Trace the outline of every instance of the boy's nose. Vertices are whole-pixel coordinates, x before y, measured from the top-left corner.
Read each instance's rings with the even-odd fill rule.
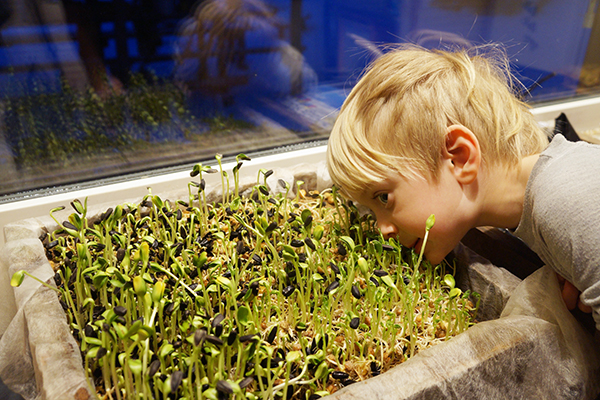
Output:
[[[396,227],[392,224],[385,221],[378,221],[378,226],[381,232],[385,239],[388,239],[392,237],[396,237],[398,233],[398,231]]]

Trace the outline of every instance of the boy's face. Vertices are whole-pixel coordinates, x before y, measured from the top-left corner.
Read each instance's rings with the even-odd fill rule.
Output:
[[[414,248],[416,252],[420,252],[422,247],[426,221],[431,214],[435,214],[435,223],[429,234],[425,249],[424,256],[433,264],[439,264],[444,258],[458,243],[470,228],[473,214],[473,204],[464,193],[461,186],[447,168],[442,168],[438,183],[431,183],[422,178],[414,179],[407,179],[396,173],[390,173],[383,182],[374,182],[369,189],[356,198],[358,202],[370,208],[376,216],[379,227],[385,238],[395,237],[404,247]]]

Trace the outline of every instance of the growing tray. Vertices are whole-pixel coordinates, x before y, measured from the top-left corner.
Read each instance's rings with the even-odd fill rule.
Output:
[[[388,399],[505,398],[594,399],[600,391],[600,356],[593,338],[563,306],[555,275],[547,268],[542,268],[523,281],[503,268],[497,267],[460,244],[454,251],[458,260],[456,278],[458,287],[480,293],[481,299],[477,324],[452,339],[420,352],[406,362],[379,376],[350,385],[331,395],[327,399]],[[0,340],[0,377],[13,390],[27,399],[40,397],[44,399],[82,399],[95,398],[95,394],[88,386],[78,345],[70,333],[65,315],[54,292],[27,279],[21,288],[14,288],[14,317]],[[6,284],[14,272],[23,269],[51,283],[54,274],[45,256],[45,250],[38,238],[43,231],[57,228],[47,219],[29,219],[5,227],[6,244],[2,252],[2,283]],[[292,175],[319,190],[321,172],[295,169]]]

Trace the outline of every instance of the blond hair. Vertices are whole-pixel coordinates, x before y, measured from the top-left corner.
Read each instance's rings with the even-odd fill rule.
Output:
[[[433,181],[438,179],[447,127],[457,124],[467,127],[478,137],[484,165],[497,165],[516,166],[521,158],[541,151],[548,145],[548,139],[534,119],[527,105],[513,93],[514,80],[509,72],[508,61],[504,53],[494,46],[452,51],[429,50],[413,45],[403,45],[379,57],[366,71],[344,102],[330,136],[327,150],[328,166],[333,181],[352,197],[368,187],[371,182],[383,180],[388,171],[393,170],[406,177],[420,176]]]

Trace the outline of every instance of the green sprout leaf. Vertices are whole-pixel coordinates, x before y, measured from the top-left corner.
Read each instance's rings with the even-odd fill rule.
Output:
[[[450,274],[446,274],[444,277],[444,283],[452,289],[455,287],[455,281],[454,277]]]
[[[250,309],[246,306],[242,306],[238,308],[237,313],[237,318],[238,322],[244,326],[247,326],[250,321],[251,313]]]
[[[312,221],[312,214],[311,210],[307,209],[304,209],[301,214],[301,219],[305,227],[308,227]]]
[[[328,362],[323,361],[318,367],[315,373],[315,377],[318,379],[320,379],[324,378],[328,375],[329,371],[329,369],[327,363]]]
[[[388,287],[396,289],[396,286],[392,279],[391,275],[385,275],[381,277],[382,282],[388,286]]]
[[[141,360],[137,359],[128,359],[127,363],[130,369],[134,374],[139,376],[142,372],[142,364]]]
[[[249,161],[252,159],[246,155],[242,153],[241,153],[236,156],[236,161],[239,162],[242,160]]]
[[[461,289],[455,287],[451,289],[449,293],[449,296],[451,299],[461,295],[462,293]]]
[[[367,260],[363,257],[360,257],[357,262],[360,270],[363,274],[363,275],[367,276],[368,275],[368,271],[369,269]]]
[[[354,251],[355,245],[355,244],[352,238],[348,236],[341,236],[340,238],[340,242],[341,240],[351,252]]]
[[[323,236],[324,232],[324,227],[321,225],[316,225],[313,230],[313,234],[314,238],[318,241],[320,241]]]
[[[428,231],[434,226],[435,222],[435,215],[433,214],[431,214],[428,218],[426,222],[426,230]]]
[[[296,362],[300,360],[302,356],[302,353],[299,351],[290,351],[286,356],[286,360],[288,363],[292,363]]]
[[[203,267],[207,260],[208,259],[206,250],[205,252],[204,250],[200,255],[194,255],[193,260],[193,264],[199,269],[201,269]]]
[[[11,286],[15,287],[19,287],[22,283],[24,279],[25,275],[25,271],[24,270],[20,270],[13,274],[13,275],[11,279]]]
[[[232,281],[226,277],[222,276],[218,276],[216,279],[217,283],[218,283],[225,288],[228,289],[231,287],[232,283]]]
[[[133,287],[135,292],[138,296],[142,297],[146,294],[147,290],[147,287],[146,283],[142,277],[138,275],[133,278]]]

